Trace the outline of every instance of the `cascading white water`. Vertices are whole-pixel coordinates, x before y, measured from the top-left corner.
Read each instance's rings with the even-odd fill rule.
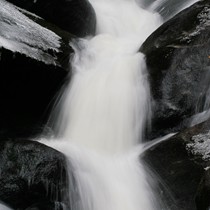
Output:
[[[72,62],[74,74],[71,82],[63,95],[60,105],[58,106],[61,111],[54,121],[56,122],[56,133],[60,139],[58,140],[43,142],[63,152],[70,160],[73,165],[80,195],[81,201],[74,210],[151,210],[156,208],[153,200],[153,196],[150,190],[143,167],[140,162],[138,157],[139,153],[134,149],[142,139],[145,122],[150,113],[150,105],[149,90],[147,82],[147,75],[143,55],[137,52],[142,43],[153,30],[160,24],[161,20],[157,14],[141,9],[134,0],[90,0],[97,14],[97,36],[78,41],[73,46],[76,52]]]
[[[59,134],[67,138],[71,139],[71,142],[95,150],[100,150],[100,152],[120,152],[129,148],[139,139],[140,130],[143,126],[145,115],[147,112],[147,90],[144,86],[146,74],[141,71],[141,64],[144,72],[144,67],[141,63],[142,59],[140,54],[132,55],[129,48],[122,42],[115,38],[109,35],[99,35],[87,42],[84,51],[81,52],[81,59],[76,57],[74,63],[75,74],[70,89],[66,93],[66,100],[63,108],[61,117],[58,121],[59,129]]]
[[[72,63],[74,71],[74,76],[70,85],[65,93],[64,102],[59,119],[56,119],[57,126],[57,133],[64,137],[81,146],[90,147],[104,151],[113,150],[114,153],[123,150],[127,150],[137,143],[142,135],[146,117],[148,117],[150,105],[145,66],[143,55],[137,52],[142,43],[160,22],[160,17],[156,14],[150,13],[138,7],[134,0],[97,0],[91,2],[95,9],[97,17],[97,36],[89,40],[83,40],[78,44],[80,45],[79,50],[74,46],[76,54]]]

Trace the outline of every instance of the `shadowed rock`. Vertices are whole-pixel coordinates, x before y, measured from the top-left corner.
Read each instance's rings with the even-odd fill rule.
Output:
[[[208,210],[210,207],[210,199],[209,201],[210,193],[210,170],[207,170],[204,175],[200,183],[197,194],[196,195],[196,202],[197,210]]]
[[[64,155],[57,151],[51,148],[37,142],[26,140],[15,140],[11,141],[0,141],[0,200],[9,206],[14,209],[25,209],[54,210],[62,210],[66,207],[70,209],[69,197],[72,193],[76,198],[76,188],[73,176],[73,173],[68,175],[73,177],[70,179],[71,185],[75,187],[69,191],[69,184],[67,170],[67,164]],[[74,206],[72,202],[70,206]]]
[[[203,177],[205,170],[210,166],[210,162],[207,154],[210,154],[209,146],[210,148],[209,139],[210,121],[208,121],[187,129],[166,140],[159,143],[149,148],[142,156],[143,160],[147,163],[149,171],[153,171],[156,176],[156,190],[159,201],[161,198],[167,205],[166,209],[175,210],[206,210],[209,203],[208,191],[210,191],[209,184],[209,178],[208,173]]]
[[[0,138],[14,138],[31,136],[41,132],[43,126],[47,119],[55,96],[65,81],[70,76],[71,68],[69,65],[69,61],[74,51],[69,45],[75,37],[69,33],[62,30],[54,25],[50,24],[39,17],[23,10],[5,1],[1,0],[0,3],[0,87]]]

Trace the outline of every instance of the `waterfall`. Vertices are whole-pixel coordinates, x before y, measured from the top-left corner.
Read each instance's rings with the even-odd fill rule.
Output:
[[[133,54],[129,47],[131,46],[125,46],[124,41],[119,40],[114,37],[106,35],[99,35],[89,41],[82,52],[77,54],[73,62],[75,73],[72,83],[66,93],[64,106],[57,122],[58,135],[71,140],[72,143],[78,144],[83,147],[88,148],[102,152],[109,152],[113,153],[125,151],[132,147],[140,138],[148,111],[148,106],[149,102],[147,97],[148,93],[145,68],[142,55],[138,54]]]
[[[76,201],[71,204],[73,210],[152,210],[157,208],[144,168],[139,159],[139,154],[141,151],[141,142],[143,138],[145,123],[149,121],[150,113],[150,102],[149,87],[147,81],[147,71],[145,65],[144,56],[138,50],[143,42],[161,23],[161,19],[159,15],[150,11],[146,11],[138,6],[135,0],[90,0],[91,3],[95,10],[97,18],[97,35],[94,37],[88,37],[84,39],[76,40],[72,45],[75,51],[75,55],[71,61],[73,72],[73,76],[70,83],[64,92],[55,110],[53,122],[56,136],[52,141],[46,140],[41,141],[61,151],[68,157],[74,168],[74,171],[80,196],[80,202]]]
[[[65,91],[59,115],[55,117],[56,128],[56,132],[59,136],[70,139],[71,142],[87,147],[94,147],[95,149],[119,151],[126,150],[137,144],[142,137],[146,118],[150,115],[150,104],[146,70],[143,55],[137,52],[143,42],[147,37],[157,26],[160,22],[160,17],[156,14],[146,11],[137,6],[136,2],[131,0],[114,0],[106,1],[99,0],[91,2],[95,9],[97,17],[97,36],[90,39],[82,40],[73,47],[76,53],[72,63],[74,74],[71,84]]]

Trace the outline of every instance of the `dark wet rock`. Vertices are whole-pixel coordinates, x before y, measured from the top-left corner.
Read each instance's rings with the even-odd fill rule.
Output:
[[[175,131],[178,131],[182,128],[188,125],[188,118],[197,113],[204,110],[209,103],[205,103],[209,87],[210,77],[209,78],[210,62],[210,4],[209,0],[204,0],[195,4],[189,8],[184,10],[180,13],[157,29],[153,34],[149,36],[140,49],[146,56],[146,61],[150,77],[151,87],[151,92],[154,100],[153,113],[153,128],[152,132],[148,138],[151,138]]]
[[[36,203],[30,206],[23,210],[65,210],[69,208],[69,207],[62,203],[58,202],[44,202],[44,201],[40,203]]]
[[[208,210],[210,207],[210,199],[209,201],[210,195],[210,170],[207,170],[204,175],[200,183],[196,197],[196,202],[197,210]]]
[[[208,210],[210,206],[210,199],[209,201],[210,193],[210,169],[209,171],[210,165],[210,128],[209,130],[210,124],[210,120],[206,121],[208,122],[203,123],[199,126],[195,126],[198,128],[198,131],[202,130],[201,132],[197,132],[192,136],[190,140],[187,144],[187,149],[190,155],[194,160],[197,164],[202,165],[202,166],[205,170],[204,176],[202,178],[198,187],[197,194],[196,192],[195,198],[197,209],[198,210]]]
[[[1,0],[0,3],[0,87],[0,139],[11,138],[19,138],[32,136],[40,133],[48,118],[55,97],[58,92],[70,75],[71,69],[69,65],[69,61],[74,51],[69,45],[75,37],[69,33],[64,31],[57,27],[34,15],[14,6],[7,2]]]
[[[88,0],[7,0],[10,2],[33,13],[34,13],[48,21],[73,34],[79,37],[83,37],[89,35],[94,35],[96,26],[96,18],[95,13],[91,5]]]
[[[43,210],[63,210],[62,207],[67,206],[67,209],[71,209],[69,205],[69,197],[70,193],[68,188],[69,184],[67,170],[67,164],[64,155],[57,151],[49,147],[37,142],[26,140],[15,140],[11,141],[0,141],[0,200],[7,205],[14,209],[25,210],[25,209],[30,210],[34,209]],[[76,185],[75,184],[72,174],[71,185],[72,186]],[[77,195],[75,191],[73,196]],[[77,188],[70,189],[73,191]]]
[[[164,202],[168,209],[173,210],[180,210],[178,209],[187,210],[195,210],[196,208],[195,202],[194,198],[201,178],[203,173],[202,167],[196,164],[189,158],[187,153],[184,147],[181,143],[174,140],[170,140],[170,143],[162,143],[158,146],[148,151],[145,156],[146,162],[155,175],[156,185],[155,190],[157,195],[157,199]]]
[[[158,198],[166,201],[168,209],[173,210],[197,210],[195,209],[208,210],[205,208],[209,203],[209,196],[205,193],[210,191],[209,185],[210,181],[209,172],[203,177],[205,170],[210,166],[210,162],[206,154],[210,154],[209,147],[210,147],[209,138],[210,122],[209,120],[205,122],[186,129],[170,138],[151,147],[142,155],[143,160],[147,163],[149,170],[153,172],[156,175],[155,180],[157,180],[156,187]]]

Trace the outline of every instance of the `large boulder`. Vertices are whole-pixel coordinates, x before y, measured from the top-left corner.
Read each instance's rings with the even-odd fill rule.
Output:
[[[26,210],[38,209],[39,210],[61,210],[73,208],[73,203],[70,204],[69,198],[73,196],[76,198],[77,195],[74,177],[73,173],[67,174],[67,164],[64,155],[57,151],[49,147],[37,142],[28,140],[16,140],[10,141],[0,141],[0,202],[2,202],[13,209]],[[69,191],[69,186],[73,187]]]
[[[147,39],[143,44],[140,50],[142,52],[146,55],[146,59],[151,85],[151,92],[154,100],[153,113],[152,130],[148,138],[153,138],[171,132],[178,131],[182,128],[188,125],[188,118],[197,113],[209,108],[208,93],[210,79],[209,75],[210,61],[210,0],[204,0],[197,3],[178,14],[173,18],[165,23],[152,34]]]
[[[210,135],[209,131],[210,129],[210,120],[186,129],[170,138],[156,143],[152,142],[148,144],[148,148],[142,155],[142,159],[145,161],[149,171],[152,171],[155,175],[156,185],[155,189],[159,200],[163,200],[167,208],[171,210],[206,210],[210,203],[208,197],[210,190],[210,177],[208,172],[205,176],[205,170],[209,169],[210,163],[209,159],[210,155],[210,143],[209,139]]]
[[[5,1],[0,0],[0,88],[0,139],[11,138],[26,137],[36,135],[42,131],[42,127],[46,122],[52,106],[54,98],[64,83],[68,75],[70,75],[71,69],[69,65],[69,60],[74,52],[70,44],[75,37],[69,33],[60,29],[54,25],[50,24],[41,18],[35,15],[25,11]]]
[[[96,18],[95,13],[91,5],[88,0],[7,0],[13,3],[18,6],[38,15],[42,17],[48,21],[73,34],[79,37],[83,37],[89,35],[94,35],[96,26]]]

